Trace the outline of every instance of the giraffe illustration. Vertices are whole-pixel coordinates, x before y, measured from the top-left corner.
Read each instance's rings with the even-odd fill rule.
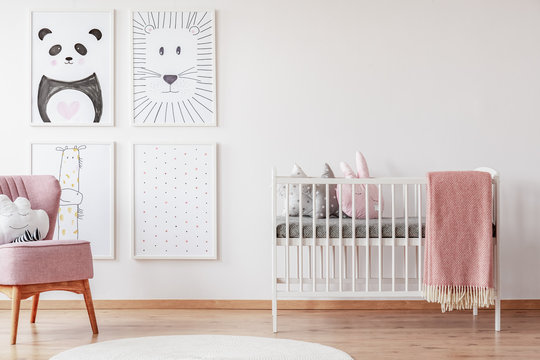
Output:
[[[59,175],[59,182],[62,189],[58,216],[57,233],[58,240],[79,239],[79,221],[82,217],[82,209],[79,207],[83,200],[83,195],[79,190],[79,177],[82,161],[80,154],[80,150],[86,149],[86,145],[68,147],[70,146],[58,147],[55,149],[62,152]]]

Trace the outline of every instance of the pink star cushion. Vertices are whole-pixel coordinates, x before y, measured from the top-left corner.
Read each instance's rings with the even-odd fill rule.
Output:
[[[366,219],[366,186],[368,193],[368,212],[369,218],[378,218],[378,210],[382,211],[384,203],[385,202],[381,201],[380,207],[378,203],[378,187],[375,185],[367,185],[357,184],[354,188],[355,218],[362,219]],[[356,152],[356,160],[357,172],[356,174],[347,163],[343,162],[340,163],[340,167],[346,178],[369,178],[369,172],[366,160],[360,152]],[[353,202],[352,185],[342,185],[341,204],[342,211],[348,216],[353,217]],[[339,201],[339,186],[337,192]]]

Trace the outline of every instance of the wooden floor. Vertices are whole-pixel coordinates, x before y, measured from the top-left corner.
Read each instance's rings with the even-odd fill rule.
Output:
[[[338,348],[347,352],[356,359],[429,359],[464,358],[540,359],[540,310],[504,310],[502,320],[502,333],[493,332],[493,311],[481,311],[475,320],[470,312],[457,312],[444,314],[430,310],[286,310],[280,312],[279,320],[280,332],[275,336],[271,331],[271,318],[269,310],[97,310],[100,335],[92,335],[86,312],[81,310],[42,310],[38,312],[36,324],[29,324],[29,310],[21,311],[18,345],[9,346],[10,311],[0,310],[0,359],[47,359],[58,352],[81,345],[108,340],[132,337],[181,334],[228,334],[286,338],[320,343]]]

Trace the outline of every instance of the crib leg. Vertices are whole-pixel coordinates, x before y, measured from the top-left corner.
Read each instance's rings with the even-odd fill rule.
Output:
[[[277,325],[277,298],[275,294],[274,295],[272,299],[272,309],[273,327],[273,332],[276,333],[278,332]]]
[[[277,334],[277,280],[277,276],[276,265],[274,262],[272,273],[273,271],[272,278],[273,282],[272,287],[272,314],[273,332]],[[276,257],[273,258],[276,259]],[[274,250],[275,252],[275,247]]]
[[[500,330],[501,332],[501,302],[499,298],[497,298],[495,302],[495,331],[499,332]]]
[[[475,303],[475,305],[473,305],[473,316],[477,316],[478,314],[478,307]]]

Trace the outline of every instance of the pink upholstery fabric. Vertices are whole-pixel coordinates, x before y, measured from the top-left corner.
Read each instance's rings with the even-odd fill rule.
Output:
[[[0,180],[0,194],[5,194],[13,200],[20,196],[29,199],[33,209],[42,209],[47,212],[50,222],[50,229],[44,241],[5,244],[0,247],[0,285],[20,285],[89,279],[93,277],[93,264],[90,243],[86,241],[76,240],[52,240],[55,228],[61,192],[59,182],[52,176],[2,176]]]
[[[21,243],[11,243],[0,246],[0,284],[7,285],[19,285],[89,279],[93,277],[93,271],[92,256],[89,242],[78,240],[52,240]]]
[[[48,234],[44,239],[49,241],[53,237],[61,193],[61,189],[57,179],[52,176],[44,175],[37,175],[33,176],[0,176],[0,193],[8,196],[12,201],[19,197],[24,197],[30,200],[32,209],[42,209],[46,211],[49,217],[50,226]]]

